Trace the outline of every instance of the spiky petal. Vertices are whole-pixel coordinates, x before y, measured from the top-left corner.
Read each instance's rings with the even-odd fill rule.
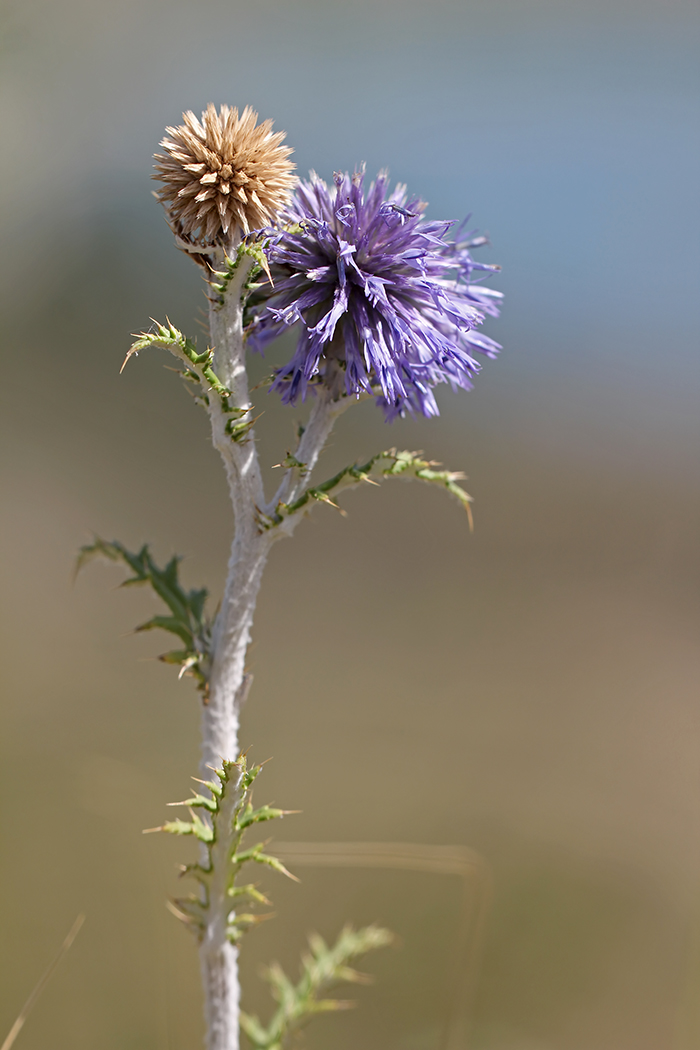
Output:
[[[389,420],[408,411],[429,416],[439,413],[432,389],[441,382],[468,389],[480,366],[473,353],[494,357],[500,345],[476,330],[487,313],[496,316],[501,293],[474,282],[473,272],[500,269],[474,261],[469,250],[485,240],[459,231],[456,240],[446,238],[453,223],[426,220],[423,215],[426,205],[400,185],[390,192],[387,172],[382,172],[364,193],[364,170],[351,175],[335,173],[333,189],[311,172],[310,180],[301,182],[280,221],[286,225],[272,235],[266,250],[275,286],[265,286],[247,333],[252,348],[260,349],[287,326],[297,326],[300,333],[294,358],[277,371],[273,386],[288,403],[305,397],[310,385],[344,383],[345,394],[375,393]]]
[[[159,143],[166,153],[155,155],[157,173],[152,177],[163,184],[158,194],[174,229],[185,241],[200,246],[229,243],[239,228],[243,234],[270,224],[282,207],[288,203],[296,180],[293,174],[294,165],[289,159],[292,149],[281,144],[285,137],[284,131],[273,133],[270,119],[257,125],[258,114],[248,106],[239,114],[237,108],[223,105],[218,112],[211,102],[199,121],[191,110],[183,114],[184,125],[166,128],[166,137]]]

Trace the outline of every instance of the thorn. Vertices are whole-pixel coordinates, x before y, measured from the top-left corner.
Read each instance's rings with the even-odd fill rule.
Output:
[[[274,381],[274,375],[269,375],[264,377],[261,381],[252,387],[251,388],[251,392],[259,389],[270,384]]]
[[[119,373],[121,375],[123,372],[125,367],[129,360],[133,356],[138,356],[138,352],[136,351],[129,350],[121,366]]]
[[[142,834],[147,834],[164,831],[164,826],[159,826],[142,830]]]
[[[193,920],[174,905],[174,903],[170,901],[166,901],[165,906],[168,911],[185,924],[189,925],[193,925]]]

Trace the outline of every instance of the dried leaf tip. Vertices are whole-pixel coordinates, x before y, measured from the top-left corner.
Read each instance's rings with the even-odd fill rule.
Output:
[[[196,250],[217,244],[227,245],[236,240],[238,230],[244,235],[270,224],[280,209],[288,203],[296,180],[293,172],[295,165],[288,159],[293,149],[282,145],[286,133],[272,131],[271,119],[257,124],[258,114],[248,105],[239,116],[238,108],[222,105],[219,111],[210,103],[199,121],[191,110],[183,114],[184,125],[166,128],[166,137],[159,143],[166,153],[155,155],[155,179],[163,184],[157,195],[177,236]]]

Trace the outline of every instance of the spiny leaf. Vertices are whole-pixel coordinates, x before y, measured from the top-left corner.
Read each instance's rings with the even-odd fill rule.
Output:
[[[283,971],[279,963],[272,963],[264,972],[265,978],[270,985],[273,998],[280,1004],[293,1003],[296,998],[296,988],[292,982]]]
[[[135,339],[130,348],[122,365],[122,371],[132,356],[137,355],[140,351],[154,346],[158,346],[168,349],[181,359],[183,358],[194,364],[199,364],[201,356],[197,354],[196,344],[185,336],[166,319],[166,325],[162,324],[152,319],[153,327],[152,331],[135,334]]]
[[[167,805],[171,807],[186,806],[192,808],[204,808],[211,812],[217,812],[217,804],[216,799],[197,794],[190,798],[179,802],[168,803]]]
[[[208,788],[212,794],[219,798],[221,798],[223,788],[221,780],[215,781],[205,781],[195,777],[190,778],[197,783],[199,783]]]
[[[293,468],[299,470],[302,475],[308,472],[307,464],[300,461],[291,453],[287,452],[285,458],[279,463],[274,465],[273,469],[283,467],[288,469]],[[303,428],[301,428],[301,432],[303,433]]]
[[[236,762],[223,762],[211,781],[194,780],[209,789],[210,795],[200,792],[185,800],[169,805],[188,806],[192,819],[166,822],[162,827],[148,830],[197,837],[205,845],[205,858],[198,863],[183,867],[181,874],[197,879],[202,889],[202,898],[189,898],[194,904],[175,902],[190,918],[194,911],[201,920],[191,928],[200,936],[213,917],[211,909],[217,909],[225,922],[229,940],[237,944],[244,932],[272,915],[253,912],[250,907],[259,904],[270,906],[270,900],[252,883],[236,886],[236,880],[244,863],[255,863],[265,865],[291,878],[295,878],[277,858],[264,853],[265,843],[258,843],[248,849],[241,849],[241,842],[247,828],[258,822],[275,819],[289,812],[266,805],[253,809],[251,794],[252,787],[262,769],[260,764],[249,766],[244,753]],[[233,901],[238,905],[248,904],[245,911],[232,906]],[[197,814],[197,810],[205,810],[205,820]],[[223,862],[226,869],[222,872],[218,868]],[[212,893],[219,895],[212,901]]]
[[[110,560],[123,562],[134,573],[123,582],[122,586],[148,584],[171,612],[169,616],[157,615],[135,628],[138,633],[159,628],[175,635],[186,645],[184,649],[170,651],[159,658],[164,662],[181,666],[181,674],[189,674],[196,679],[200,691],[207,697],[212,625],[205,614],[205,605],[208,593],[204,588],[185,590],[179,581],[178,568],[181,557],[173,556],[162,569],[152,558],[148,545],[144,545],[138,552],[132,552],[117,541],[107,542],[96,536],[93,543],[81,547],[78,558],[76,572],[88,561],[96,557],[104,557]]]
[[[264,846],[264,842],[249,850],[239,853],[233,855],[232,860],[234,864],[240,865],[246,862],[253,862],[267,866],[286,876],[294,881],[299,882],[300,880],[295,876],[275,857],[261,852]]]
[[[234,918],[227,921],[227,938],[233,943],[238,943],[242,938],[244,934],[257,925],[274,917],[274,913],[235,913]]]
[[[253,823],[266,821],[279,818],[296,813],[297,811],[279,809],[268,806],[263,806],[254,810],[252,806],[248,806],[242,816],[238,818],[238,824],[240,828],[247,828]]]
[[[316,1014],[352,1009],[356,1007],[356,1002],[348,1000],[325,999],[323,1000],[317,1000],[309,1004],[308,1013],[309,1017]]]
[[[236,275],[242,260],[246,258],[252,260],[252,264],[246,277],[243,289],[243,297],[247,298],[248,294],[256,288],[254,282],[261,272],[265,273],[269,282],[273,283],[264,249],[267,240],[259,238],[250,238],[245,240],[238,246],[236,254],[233,258],[227,257],[224,261],[224,270],[215,272],[213,276],[217,278],[217,282],[210,282],[210,286],[216,294],[214,302],[219,308],[223,305],[228,288]]]
[[[184,375],[187,380],[199,383],[203,390],[213,389],[223,401],[228,401],[232,393],[219,379],[212,369],[214,350],[208,347],[202,354],[197,352],[196,344],[167,320],[165,326],[154,320],[152,331],[138,333],[127,354],[121,368],[121,372],[132,356],[137,355],[141,350],[153,347],[159,347],[167,350],[186,366]]]
[[[267,1033],[257,1018],[241,1011],[240,1016],[240,1026],[244,1032],[256,1046],[267,1046]]]
[[[193,835],[201,841],[205,843],[211,843],[214,839],[214,832],[212,828],[193,813],[193,819],[189,822],[178,819],[174,821],[170,821],[165,823],[160,830],[173,834],[182,835]]]
[[[362,465],[354,464],[344,468],[335,475],[319,485],[309,487],[295,500],[289,504],[279,502],[273,515],[260,515],[260,527],[264,529],[271,528],[281,523],[285,518],[302,510],[312,501],[325,502],[338,509],[337,495],[346,488],[359,483],[377,484],[376,478],[400,477],[411,478],[443,487],[466,509],[471,529],[473,525],[470,507],[471,497],[457,482],[466,478],[462,472],[434,469],[441,465],[433,461],[424,460],[420,452],[399,451],[394,448],[378,454]]]
[[[186,643],[192,641],[192,631],[178,620],[174,617],[161,616],[157,615],[135,628],[135,632],[139,633],[155,629],[161,629],[177,635]]]
[[[278,964],[271,965],[265,973],[272,995],[278,1006],[268,1025],[264,1026],[257,1017],[245,1014],[241,1018],[241,1027],[256,1050],[280,1050],[294,1033],[315,1015],[351,1008],[354,1004],[345,1000],[327,998],[324,993],[335,984],[346,981],[358,982],[365,978],[347,965],[353,958],[391,942],[392,937],[386,930],[373,926],[356,931],[346,925],[333,947],[328,947],[319,935],[312,935],[309,940],[311,952],[302,956],[302,974],[298,983],[294,984]]]
[[[248,884],[241,886],[233,886],[228,891],[228,895],[234,898],[245,896],[259,903],[270,906],[271,902],[263,893],[258,890],[255,884]]]
[[[254,410],[251,405],[249,408],[235,410],[237,414],[227,420],[224,428],[226,433],[234,442],[242,442],[260,417],[260,415],[246,419],[241,417],[248,415]],[[228,410],[233,412],[234,410]]]
[[[170,664],[181,665],[183,666],[188,665],[193,658],[193,655],[190,650],[184,649],[186,650],[172,650],[163,654],[159,655],[158,659],[162,662]],[[195,661],[197,658],[195,655]]]

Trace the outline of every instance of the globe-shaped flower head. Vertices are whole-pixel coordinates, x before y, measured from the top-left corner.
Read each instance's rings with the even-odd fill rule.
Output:
[[[469,251],[485,238],[446,239],[452,223],[425,220],[423,213],[426,205],[399,185],[390,193],[387,174],[382,172],[364,193],[364,171],[335,175],[333,189],[312,172],[310,180],[301,182],[265,248],[274,284],[266,287],[252,313],[247,336],[253,349],[260,349],[287,326],[298,326],[299,336],[294,357],[276,372],[273,387],[290,403],[322,383],[334,396],[375,393],[389,420],[408,411],[429,416],[439,414],[432,389],[442,381],[467,390],[480,367],[473,353],[494,357],[500,346],[476,330],[487,314],[497,315],[500,293],[473,281],[474,271],[493,271],[499,268],[474,262]]]
[[[292,149],[281,145],[285,136],[283,132],[273,133],[270,119],[257,126],[257,113],[247,106],[239,117],[238,109],[223,105],[218,113],[214,104],[209,104],[200,121],[191,110],[183,114],[184,125],[166,128],[167,136],[159,144],[167,152],[155,155],[157,173],[153,177],[164,184],[157,196],[164,205],[173,228],[183,241],[199,246],[230,243],[239,228],[244,234],[270,224],[283,205],[287,204],[296,179],[292,173],[295,165],[288,159]]]

